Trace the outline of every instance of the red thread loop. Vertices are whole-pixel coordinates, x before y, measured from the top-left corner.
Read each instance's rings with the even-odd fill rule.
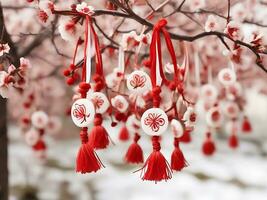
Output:
[[[159,140],[160,140],[160,137],[158,136],[152,136],[152,142],[153,150],[156,151],[160,151],[161,148]]]
[[[86,144],[88,141],[87,128],[82,128],[81,132],[80,133],[80,137],[82,144]]]
[[[135,144],[136,143],[139,141],[140,137],[141,136],[137,133],[135,133],[134,140]]]
[[[96,126],[98,126],[102,124],[103,118],[102,120],[102,115],[100,113],[96,113],[95,115],[94,124]]]
[[[158,30],[164,27],[165,25],[166,27],[167,21],[167,20],[163,18],[164,19],[160,19],[154,26],[154,29],[157,30]]]

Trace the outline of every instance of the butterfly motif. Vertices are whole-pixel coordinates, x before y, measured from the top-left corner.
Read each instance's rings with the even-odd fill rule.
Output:
[[[165,123],[165,121],[161,116],[161,114],[151,113],[150,112],[146,118],[145,117],[144,124],[150,127],[154,132],[158,132],[160,127],[161,125],[162,127]]]
[[[99,96],[95,96],[92,100],[93,103],[98,110],[104,103],[104,100]]]
[[[87,119],[90,115],[90,112],[87,116],[86,112],[86,108],[85,105],[76,103],[74,106],[75,107],[73,111],[73,116],[77,118],[79,120],[83,120],[79,123],[82,124],[84,122],[86,122],[86,117]]]
[[[146,81],[146,77],[144,75],[140,76],[139,74],[134,74],[134,75],[131,81],[130,80],[130,85],[135,89],[139,87],[142,88],[144,87]]]

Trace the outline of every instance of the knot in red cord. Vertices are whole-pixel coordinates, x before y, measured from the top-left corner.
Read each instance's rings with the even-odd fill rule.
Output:
[[[80,137],[82,144],[86,144],[88,142],[87,127],[84,128],[83,127],[80,133]]]
[[[174,146],[174,147],[178,148],[179,146],[179,138],[176,138],[175,136],[174,140],[174,144],[173,142]]]
[[[153,102],[154,107],[159,107],[161,99],[160,95],[161,89],[158,85],[157,87],[153,88],[152,92]]]
[[[95,115],[94,124],[96,126],[98,126],[102,124],[102,115],[100,113],[96,113]]]
[[[167,22],[167,20],[163,18],[164,19],[160,19],[154,26],[154,29],[157,30],[159,30],[165,26],[166,26]]]
[[[160,140],[160,137],[158,136],[152,136],[152,142],[153,150],[156,151],[160,151],[161,148],[159,140]]]
[[[137,133],[135,133],[134,138],[134,142],[137,143],[139,141],[140,137],[141,136]]]
[[[171,91],[174,91],[176,89],[176,85],[174,81],[170,81],[169,85],[168,86]]]
[[[211,134],[212,133],[208,132],[207,131],[206,136],[209,140],[211,138]]]
[[[82,98],[86,98],[86,94],[91,87],[89,83],[83,82],[82,81],[79,85],[79,93],[80,93]]]

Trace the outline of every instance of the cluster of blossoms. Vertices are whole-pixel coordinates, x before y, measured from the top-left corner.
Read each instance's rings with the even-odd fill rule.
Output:
[[[146,19],[155,25],[149,34],[144,24],[141,30],[137,28],[133,31],[130,23],[131,31],[111,33],[104,33],[105,38],[111,35],[109,40],[104,38],[98,39],[102,34],[94,16],[98,10],[84,2],[70,5],[61,10],[50,1],[42,1],[32,0],[27,2],[37,5],[38,9],[38,17],[42,23],[47,24],[53,20],[55,15],[60,15],[58,27],[58,33],[74,50],[71,63],[63,72],[67,85],[72,87],[74,94],[69,99],[67,113],[71,115],[74,124],[80,128],[81,146],[77,154],[76,171],[82,173],[97,172],[103,165],[95,152],[109,146],[111,142],[108,129],[102,125],[104,120],[111,121],[110,126],[118,127],[118,138],[122,141],[133,140],[123,157],[127,163],[142,164],[142,179],[157,181],[166,180],[171,178],[172,171],[179,171],[188,165],[179,144],[191,141],[191,134],[195,127],[199,115],[198,108],[204,110],[206,127],[204,140],[202,146],[202,152],[208,156],[212,155],[216,149],[213,136],[225,128],[226,132],[230,133],[228,143],[231,148],[236,148],[238,144],[238,133],[241,127],[242,132],[247,133],[252,132],[252,126],[246,112],[244,90],[251,82],[243,81],[242,77],[252,74],[258,75],[258,71],[253,68],[253,60],[241,44],[246,41],[256,53],[264,52],[265,40],[261,30],[252,30],[248,33],[242,23],[252,17],[243,10],[253,9],[248,0],[243,8],[238,2],[233,8],[235,15],[225,23],[219,15],[206,15],[202,20],[205,33],[220,33],[223,46],[218,42],[218,38],[210,37],[208,41],[204,39],[190,43],[173,41],[169,32],[172,24],[181,23],[177,19],[171,16],[167,19],[156,20],[158,15],[149,14]],[[23,98],[23,113],[18,113],[26,141],[37,152],[40,157],[44,159],[46,146],[43,138],[44,133],[57,132],[60,127],[60,122],[53,111],[54,106],[39,100],[44,91],[32,87],[37,79],[44,78],[40,75],[33,79],[29,74],[30,66],[28,61],[22,57],[20,67],[9,66],[6,71],[0,71],[0,92],[3,97],[14,96],[15,91],[20,91]],[[161,152],[160,142],[162,137],[172,137],[174,147],[169,164]],[[143,137],[143,132],[150,136],[153,150],[148,158],[144,159],[142,148],[138,141]],[[202,12],[206,5],[204,0],[195,0],[190,2],[188,6],[189,12]],[[140,8],[145,5],[147,1],[129,1],[129,7]],[[8,55],[9,49],[7,44],[0,44],[0,56]],[[47,80],[40,83],[47,85],[42,89],[55,87],[61,84]],[[105,0],[105,7],[111,11],[118,10],[117,6]],[[116,21],[104,19],[101,23],[110,28],[114,26]],[[50,96],[62,97],[65,93],[57,91]],[[114,44],[110,45],[109,41],[121,41]],[[58,100],[49,96],[49,100]],[[227,51],[223,45],[228,46]]]

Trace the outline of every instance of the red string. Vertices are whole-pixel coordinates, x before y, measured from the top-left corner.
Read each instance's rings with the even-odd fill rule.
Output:
[[[104,78],[103,75],[103,65],[101,53],[100,49],[99,40],[97,35],[91,22],[90,24],[91,28],[94,38],[95,47],[96,53],[96,73],[102,77],[103,78]]]
[[[84,51],[84,61],[82,69],[82,81],[86,81],[86,65],[87,53],[88,37],[88,25],[90,21],[90,17],[87,15],[86,15],[85,30],[85,42],[84,46],[85,44]]]
[[[76,56],[77,54],[78,48],[81,43],[81,39],[80,37],[77,41],[74,53],[72,64],[75,65]]]

